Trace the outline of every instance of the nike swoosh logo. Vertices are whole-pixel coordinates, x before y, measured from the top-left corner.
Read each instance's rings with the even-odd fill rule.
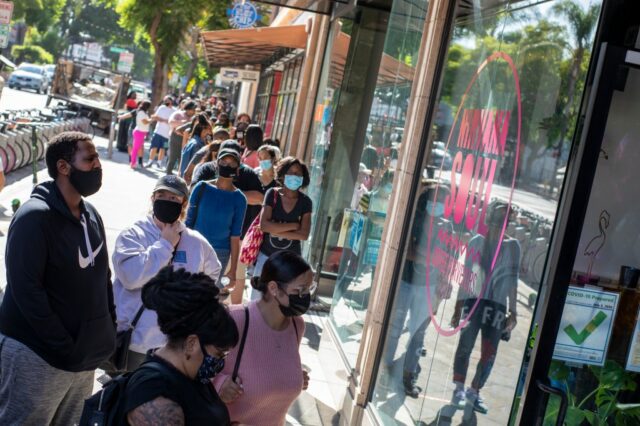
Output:
[[[82,255],[79,247],[78,249],[78,256],[79,264],[80,268],[84,269],[88,267],[91,263],[91,257],[89,256],[85,258]],[[103,246],[103,242],[101,242],[101,243],[98,247],[93,253],[93,258],[95,259],[102,248]]]

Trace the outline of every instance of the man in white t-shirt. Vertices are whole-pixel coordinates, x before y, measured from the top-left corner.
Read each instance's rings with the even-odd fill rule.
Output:
[[[155,129],[154,134],[151,140],[151,148],[149,158],[149,162],[145,167],[149,167],[155,163],[160,166],[164,158],[168,145],[171,128],[169,124],[169,120],[171,116],[175,111],[172,105],[173,103],[172,97],[168,95],[163,99],[163,104],[158,107],[152,118],[157,123]],[[157,164],[156,161],[156,154],[157,156]]]
[[[170,116],[169,123],[172,131],[169,140],[168,160],[166,167],[166,172],[168,175],[173,174],[173,169],[178,167],[182,149],[183,133],[177,129],[184,124],[188,123],[196,113],[197,103],[191,100],[185,100],[180,106],[182,107],[176,111]]]

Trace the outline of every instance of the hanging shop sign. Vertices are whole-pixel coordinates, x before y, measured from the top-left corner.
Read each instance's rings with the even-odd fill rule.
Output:
[[[571,286],[568,291],[553,355],[554,359],[581,364],[604,365],[619,300],[619,294],[600,290],[576,287]]]
[[[219,74],[222,81],[231,82],[247,82],[258,83],[260,76],[260,72],[258,71],[230,68],[222,67]]]
[[[258,11],[255,5],[249,1],[241,1],[243,0],[234,2],[233,7],[227,10],[230,25],[234,28],[242,29],[254,27],[255,24],[260,18]]]
[[[0,48],[6,48],[9,42],[11,31],[11,27],[10,23],[12,18],[13,12],[13,2],[9,1],[0,1]]]
[[[450,336],[460,331],[471,319],[488,290],[501,247],[508,222],[508,214],[499,223],[491,225],[492,235],[489,239],[488,215],[494,181],[502,169],[514,172],[507,185],[507,211],[509,211],[516,182],[520,147],[522,115],[520,81],[514,62],[510,56],[503,52],[496,52],[489,56],[479,67],[472,77],[462,97],[447,140],[446,151],[453,154],[453,162],[442,161],[436,176],[441,183],[435,189],[429,212],[427,265],[432,265],[436,273],[427,274],[427,294],[428,308],[435,328],[441,335]],[[435,315],[439,301],[432,299],[432,295],[446,292],[430,287],[443,285],[442,282],[452,286],[456,294],[465,294],[476,301],[464,313],[455,327],[450,327]],[[436,209],[442,210],[442,216],[452,224],[452,228],[434,227],[435,220],[439,215]],[[475,243],[491,239],[491,244]]]

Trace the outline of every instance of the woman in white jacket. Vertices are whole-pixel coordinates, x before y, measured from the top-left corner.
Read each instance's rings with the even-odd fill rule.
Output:
[[[163,346],[166,342],[166,338],[157,324],[157,317],[154,311],[144,310],[141,299],[141,288],[165,266],[173,264],[176,269],[183,268],[191,273],[203,272],[216,281],[220,275],[221,266],[214,250],[204,237],[196,231],[186,228],[182,221],[185,216],[189,193],[188,187],[182,178],[170,175],[159,178],[152,194],[153,213],[126,229],[118,236],[113,257],[113,262],[116,278],[113,284],[117,315],[118,331],[125,330],[134,324],[136,316],[140,317],[135,325],[128,354],[127,371],[133,371],[142,363],[148,350]]]

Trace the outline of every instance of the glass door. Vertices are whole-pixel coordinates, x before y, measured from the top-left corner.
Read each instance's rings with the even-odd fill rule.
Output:
[[[521,419],[537,419],[536,424],[593,425],[640,425],[640,269],[640,206],[638,202],[640,173],[640,52],[605,45],[600,64],[583,144],[584,152],[575,183],[576,191],[568,213],[569,221],[559,252],[558,258],[563,260],[556,269],[549,298],[554,301],[547,309],[537,348],[532,377],[529,382]]]

